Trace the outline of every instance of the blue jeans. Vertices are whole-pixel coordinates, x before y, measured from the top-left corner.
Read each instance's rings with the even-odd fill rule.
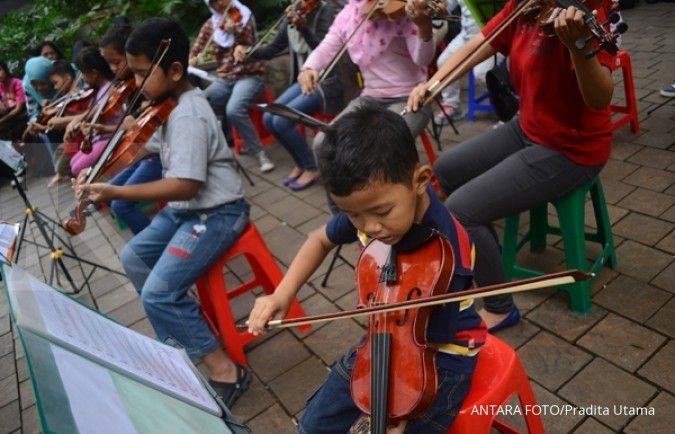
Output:
[[[200,358],[214,351],[220,345],[206,323],[195,299],[188,294],[188,290],[194,283],[224,251],[228,249],[242,233],[248,223],[249,205],[243,198],[234,202],[206,210],[179,211],[167,206],[156,215],[149,226],[129,241],[121,253],[121,262],[129,279],[138,292],[149,319],[159,339],[163,341],[170,337],[182,345],[191,358]]]
[[[119,186],[126,185],[136,185],[161,179],[162,175],[162,166],[159,156],[154,156],[140,161],[128,167],[116,175],[110,182],[110,184]],[[116,216],[124,221],[133,233],[137,234],[150,224],[150,220],[141,209],[137,208],[135,201],[112,200],[110,205]]]
[[[248,76],[237,80],[227,79],[216,80],[205,91],[206,97],[217,116],[223,116],[223,130],[226,131],[232,126],[236,128],[238,133],[244,142],[246,152],[255,155],[263,149],[248,112],[249,107],[254,104],[264,88],[264,84],[262,78],[258,76]]]
[[[317,166],[314,155],[310,149],[304,136],[298,130],[295,123],[283,117],[265,113],[263,116],[263,121],[266,129],[276,137],[281,145],[289,152],[296,166],[304,170],[317,170]],[[275,102],[281,104],[294,108],[304,113],[311,115],[321,109],[321,98],[318,91],[306,96],[302,94],[299,84],[295,83],[279,96]]]
[[[307,401],[307,405],[299,424],[299,433],[304,434],[339,434],[348,433],[350,428],[361,415],[361,411],[357,408],[352,399],[350,389],[350,380],[355,361],[355,348],[351,348],[334,366],[325,382],[311,398]],[[445,433],[457,414],[465,397],[468,393],[471,382],[471,376],[466,374],[459,374],[446,369],[438,368],[438,386],[436,399],[425,415],[417,419],[407,421],[405,434],[418,434]]]

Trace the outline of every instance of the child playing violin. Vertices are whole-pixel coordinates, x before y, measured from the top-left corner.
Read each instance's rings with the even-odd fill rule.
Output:
[[[420,164],[412,134],[401,116],[380,106],[367,104],[356,108],[335,121],[326,133],[324,143],[318,153],[318,162],[326,188],[340,210],[326,225],[310,233],[275,292],[257,299],[248,320],[249,330],[254,333],[264,333],[266,323],[276,316],[283,317],[298,291],[336,245],[353,242],[359,239],[376,239],[393,247],[417,225],[436,229],[448,238],[454,252],[454,273],[448,291],[460,291],[472,286],[472,245],[464,229],[436,197],[429,187],[432,171],[430,165]],[[436,358],[438,369],[438,392],[433,404],[424,416],[406,421],[405,433],[444,433],[451,424],[469,388],[477,354],[486,336],[485,326],[476,312],[472,302],[450,304],[433,309],[427,330],[427,341],[437,349]],[[345,433],[362,416],[350,394],[350,376],[356,359],[353,347],[336,363],[324,384],[309,400],[299,425],[300,434]]]
[[[448,197],[446,204],[467,229],[476,244],[477,252],[475,275],[477,284],[481,286],[504,282],[505,278],[498,241],[490,222],[539,206],[564,195],[595,178],[609,158],[612,140],[609,105],[614,90],[610,71],[613,58],[606,52],[591,53],[594,43],[589,43],[583,48],[576,48],[575,41],[587,38],[589,33],[580,10],[572,6],[559,13],[554,23],[555,37],[546,37],[536,20],[526,16],[519,16],[488,44],[480,45],[519,5],[518,1],[510,0],[482,31],[450,57],[430,80],[416,87],[409,99],[408,110],[418,109],[428,93],[431,84],[442,78],[470,53],[477,52],[477,56],[458,70],[460,76],[470,68],[498,52],[508,55],[511,78],[520,99],[520,115],[503,125],[471,139],[444,152],[436,162],[435,173]],[[485,298],[485,309],[480,312],[492,332],[513,325],[521,318],[511,295]],[[586,2],[591,9],[596,7],[600,23],[606,20],[605,1]]]
[[[126,81],[133,79],[133,75],[128,67],[124,47],[132,29],[129,25],[118,25],[110,28],[99,41],[99,51],[108,64],[111,70],[115,75],[116,86],[130,85]],[[161,179],[162,175],[162,167],[159,155],[153,154],[119,172],[109,183],[113,185],[131,185],[140,184]],[[110,204],[111,209],[115,212],[116,217],[122,219],[134,234],[138,233],[150,224],[150,220],[142,210],[137,207],[135,201],[113,200]],[[100,126],[99,131],[104,130],[105,126]],[[133,123],[133,117],[128,120]]]
[[[269,44],[257,48],[238,45],[235,49],[234,56],[239,62],[249,57],[253,59],[268,60],[289,48],[290,53],[290,87],[276,99],[275,103],[282,104],[312,115],[318,112],[335,113],[343,108],[343,83],[344,77],[340,76],[337,68],[320,86],[320,91],[304,96],[296,79],[299,70],[312,50],[317,47],[326,34],[335,16],[334,8],[321,1],[314,1],[314,9],[303,16],[296,9],[296,5],[300,8],[305,7],[310,1],[296,2],[285,10],[285,18],[279,26],[277,35]],[[283,184],[296,192],[311,186],[319,176],[314,156],[304,136],[297,129],[295,123],[283,117],[265,113],[263,119],[266,129],[276,137],[279,142],[290,154],[296,165],[284,179]],[[252,48],[251,53],[246,52]]]
[[[228,356],[208,327],[195,300],[188,293],[190,286],[242,233],[248,222],[249,206],[243,197],[243,190],[233,162],[233,153],[227,145],[214,113],[201,90],[193,88],[187,78],[189,40],[178,22],[163,18],[152,18],[145,21],[131,33],[125,45],[127,61],[138,86],[146,78],[142,92],[149,101],[165,101],[170,98],[178,102],[166,121],[154,134],[146,145],[147,151],[159,153],[164,171],[162,180],[122,186],[99,183],[85,184],[83,175],[75,183],[76,192],[94,201],[125,200],[168,201],[168,205],[161,210],[146,228],[129,241],[121,253],[121,262],[131,282],[140,294],[140,298],[157,335],[162,341],[171,338],[184,347],[192,358],[201,358],[209,371],[211,384],[229,407],[241,395],[251,381],[251,374],[243,367],[235,364]],[[168,40],[169,44],[159,64],[154,68],[151,62],[163,42]]]
[[[263,91],[264,85],[261,77],[264,71],[262,62],[250,58],[238,63],[234,56],[234,48],[238,45],[252,46],[256,40],[256,31],[254,18],[250,9],[237,0],[204,0],[213,14],[203,25],[190,53],[190,65],[196,64],[199,55],[207,49],[213,49],[217,65],[216,75],[221,79],[214,82],[206,89],[207,98],[217,115],[222,115],[223,129],[228,136],[228,142],[232,143],[230,130],[230,126],[235,126],[245,145],[243,152],[256,157],[260,165],[260,172],[269,172],[275,167],[263,149],[248,113],[249,108]]]

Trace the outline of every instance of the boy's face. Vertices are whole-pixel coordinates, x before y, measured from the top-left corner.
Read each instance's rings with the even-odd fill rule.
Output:
[[[101,47],[99,50],[103,58],[105,59],[114,75],[115,75],[115,79],[122,80],[129,78],[129,72],[127,68],[127,60],[124,54],[119,52],[111,46],[107,46],[105,47]]]
[[[69,91],[73,80],[71,76],[66,74],[67,75],[51,74],[49,78],[55,89],[59,93],[63,94]]]
[[[85,83],[92,87],[96,86],[99,77],[99,73],[95,70],[91,70],[91,71],[84,72],[83,71],[81,76]]]
[[[420,221],[428,205],[426,189],[431,177],[432,171],[429,165],[416,167],[413,176],[412,185],[386,182],[377,180],[369,182],[365,188],[353,192],[346,196],[338,196],[331,194],[331,197],[339,208],[344,211],[354,226],[371,237],[390,245],[394,244],[401,240],[414,224]]]
[[[169,95],[175,89],[177,84],[182,77],[182,68],[179,62],[174,62],[166,73],[161,66],[153,67],[150,59],[143,55],[134,55],[127,53],[126,56],[128,66],[135,78],[136,85],[140,86],[146,76],[149,74],[142,92],[150,100],[157,100]]]
[[[45,82],[38,80],[31,80],[31,84],[36,91],[44,95],[46,95],[51,90],[51,86],[50,83]]]

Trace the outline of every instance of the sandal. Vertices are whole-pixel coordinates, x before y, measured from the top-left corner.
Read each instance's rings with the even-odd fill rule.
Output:
[[[248,369],[241,365],[235,364],[237,372],[237,379],[235,383],[221,382],[215,381],[210,379],[208,380],[209,384],[229,409],[243,393],[247,390],[252,379],[252,375]]]

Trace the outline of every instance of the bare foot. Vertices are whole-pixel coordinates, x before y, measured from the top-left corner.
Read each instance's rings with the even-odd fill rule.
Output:
[[[484,320],[486,324],[488,329],[492,328],[494,326],[499,323],[507,317],[510,313],[501,314],[497,314],[489,312],[484,309],[479,309],[478,313],[483,320]]]
[[[61,182],[66,180],[66,178],[61,176],[58,174],[57,174],[53,176],[47,185],[48,188],[52,188]]]
[[[297,178],[296,183],[301,184],[305,184],[314,180],[319,177],[319,172],[317,171],[305,171]]]

